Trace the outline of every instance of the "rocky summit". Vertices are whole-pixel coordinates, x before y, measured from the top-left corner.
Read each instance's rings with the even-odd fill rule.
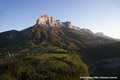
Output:
[[[37,20],[37,25],[46,25],[48,27],[66,27],[75,29],[79,29],[79,27],[72,26],[72,23],[68,21],[64,22],[62,22],[59,20],[55,20],[52,16],[44,15],[42,16],[40,16],[42,17]]]
[[[42,17],[38,19],[37,22],[38,25],[43,25],[52,26],[56,27],[54,26],[58,26],[62,25],[62,22],[61,21],[57,21],[53,18],[52,17],[47,15],[42,15],[44,16],[40,16]]]

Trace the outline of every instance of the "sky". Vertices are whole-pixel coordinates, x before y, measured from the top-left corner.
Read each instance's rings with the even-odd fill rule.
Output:
[[[71,21],[72,23],[72,25],[77,26],[81,28],[85,28],[89,29],[95,33],[98,32],[102,32],[106,35],[115,38],[119,38],[120,40],[120,0],[0,0],[0,33],[5,31],[12,30],[19,30],[19,31],[34,25],[35,24],[37,19],[41,17],[43,15],[49,15],[53,17],[53,18],[57,20],[61,20],[63,22],[67,21]]]

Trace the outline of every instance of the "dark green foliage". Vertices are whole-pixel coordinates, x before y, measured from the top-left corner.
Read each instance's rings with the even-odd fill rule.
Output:
[[[87,51],[87,55],[89,55],[93,61],[104,59],[108,59],[118,57],[120,56],[119,52],[120,54],[120,42],[115,42],[117,43],[106,44],[108,45],[103,45],[96,47],[91,48]]]
[[[54,46],[56,46],[66,50],[73,51],[82,51],[86,48],[89,48],[91,46],[101,44],[105,42],[110,42],[112,41],[107,39],[96,37],[98,36],[94,36],[96,35],[92,33],[90,34],[86,32],[81,32],[77,30],[72,29],[65,27],[47,27],[44,25],[35,25],[31,27],[23,30],[21,31],[12,31],[1,33],[0,34],[0,46],[1,50],[3,48],[11,49],[12,48],[16,50],[17,49],[24,48],[22,49],[33,47],[33,46],[48,47],[49,45]],[[6,51],[8,51],[7,49]]]
[[[81,75],[82,76],[89,76],[88,74],[88,70],[87,65],[82,62],[81,57],[87,64],[87,60],[90,62],[98,59],[99,58],[95,56],[97,52],[99,56],[101,56],[105,53],[109,52],[107,47],[104,46],[104,48],[100,47],[101,48],[95,48],[91,49],[91,47],[100,45],[101,44],[112,42],[112,40],[110,40],[98,37],[94,34],[92,33],[82,32],[78,30],[71,29],[63,26],[64,27],[47,27],[44,25],[34,25],[34,26],[21,31],[11,31],[3,33],[0,33],[0,56],[1,60],[0,67],[0,78],[5,76],[3,75],[5,75],[9,76],[18,80],[79,80]],[[112,50],[110,56],[112,56],[112,53],[116,48],[113,49],[109,47]],[[9,57],[8,58],[9,54],[13,54],[16,56]],[[117,57],[118,55],[117,50],[118,52],[119,48],[117,48],[116,54]],[[98,52],[102,50],[101,49],[106,52]],[[57,53],[55,54],[50,54],[52,53]],[[7,61],[4,59],[8,59]],[[4,56],[8,55],[7,56],[7,57]],[[15,55],[20,55],[18,56]]]
[[[17,80],[69,80],[67,79],[72,80],[76,80],[80,79],[80,76],[88,76],[87,66],[81,61],[80,56],[79,56],[75,54],[47,54],[45,55],[49,57],[44,58],[46,57],[44,55],[38,56],[31,56],[27,58],[27,57],[21,60],[4,65],[1,65],[0,72],[1,77],[3,74],[7,74],[14,78],[17,78]],[[55,63],[55,60],[58,60],[58,63],[62,65],[66,65],[61,63],[62,62],[67,64],[67,66],[60,67],[60,65],[55,64],[53,66],[53,63]],[[51,65],[48,65],[50,67],[46,68],[44,67],[48,66],[46,65],[42,66],[42,64],[44,64],[48,63],[47,60],[50,61],[48,60],[53,60],[53,62],[49,62]],[[59,67],[54,67],[54,66],[58,66]],[[41,67],[41,69],[38,68]],[[43,58],[45,59],[42,59]]]

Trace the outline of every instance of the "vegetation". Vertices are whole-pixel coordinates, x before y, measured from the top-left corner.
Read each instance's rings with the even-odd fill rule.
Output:
[[[119,52],[120,54],[120,42],[115,42],[117,43],[106,44],[108,45],[102,45],[97,47],[89,48],[89,49],[86,53],[92,60],[93,61],[105,59],[109,59],[119,57],[120,56]]]
[[[107,45],[105,47],[105,43],[110,43],[115,41],[103,38],[97,37],[95,34],[84,31],[81,31],[68,28],[64,26],[60,27],[47,27],[44,25],[35,25],[22,31],[10,31],[2,33],[0,33],[0,80],[51,80],[79,80],[81,75],[82,76],[89,76],[88,71],[87,65],[84,63],[88,64],[97,60],[119,56],[120,45],[118,45],[119,43]],[[101,44],[104,44],[104,46],[97,46]],[[115,52],[114,56],[113,52]]]
[[[9,79],[7,80],[17,80],[15,79],[20,80],[69,80],[67,79],[72,80],[78,80],[80,76],[88,76],[87,65],[81,61],[80,56],[79,56],[76,54],[42,54],[39,56],[35,56],[29,55],[31,56],[26,56],[26,57],[22,59],[16,60],[15,59],[11,61],[10,59],[8,63],[8,60],[5,60],[3,64],[0,65],[0,79],[7,79],[5,78],[4,77],[4,76],[8,76]]]

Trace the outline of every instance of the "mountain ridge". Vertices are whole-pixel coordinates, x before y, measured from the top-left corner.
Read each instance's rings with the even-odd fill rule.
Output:
[[[24,41],[29,40],[27,41],[33,40],[31,41],[37,40],[38,42],[36,43],[41,43],[42,41],[47,40],[48,42],[52,40],[53,40],[53,36],[54,37],[54,41],[55,40],[60,41],[56,39],[55,38],[61,39],[60,40],[67,45],[64,41],[66,41],[66,39],[70,42],[71,42],[70,40],[81,43],[94,46],[93,45],[109,43],[110,42],[114,42],[114,40],[110,40],[105,38],[99,37],[90,30],[88,29],[81,29],[78,27],[72,26],[72,23],[67,21],[68,22],[62,22],[59,20],[55,20],[55,19],[51,17],[53,16],[43,15],[44,16],[40,16],[42,17],[38,19],[36,24],[35,25],[20,31],[13,30],[1,33],[0,34],[0,47],[1,47],[5,46],[4,47],[9,44],[11,45],[12,44],[17,42]],[[54,43],[56,42],[51,41]],[[7,40],[7,44],[6,42]],[[62,40],[63,39],[65,40]]]

